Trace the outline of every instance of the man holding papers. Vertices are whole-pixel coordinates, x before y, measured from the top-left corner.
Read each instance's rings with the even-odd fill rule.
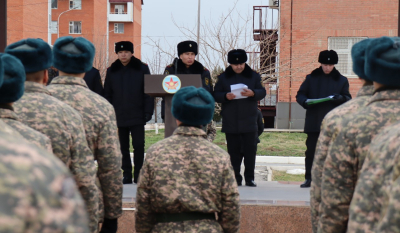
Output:
[[[258,134],[257,133],[257,102],[266,96],[266,91],[262,83],[260,75],[254,71],[245,63],[247,60],[247,55],[245,51],[241,49],[235,49],[228,52],[228,61],[230,64],[223,73],[219,76],[214,88],[214,97],[217,102],[222,103],[222,132],[226,133],[227,146],[231,161],[234,170],[237,183],[240,187],[242,184],[242,177],[240,173],[240,168],[243,158],[245,167],[244,176],[246,186],[256,187],[254,180],[254,173]],[[243,155],[240,153],[243,148]]]
[[[314,155],[320,131],[320,126],[325,115],[335,107],[351,99],[351,96],[349,92],[349,84],[347,78],[342,75],[334,67],[338,62],[338,56],[336,52],[332,50],[320,51],[318,61],[322,65],[313,71],[306,78],[298,90],[296,98],[297,102],[306,109],[306,114],[304,132],[307,133],[307,138],[306,143],[307,149],[305,153],[305,166],[306,170],[305,177],[305,182],[299,187],[306,188],[311,187],[311,172]]]

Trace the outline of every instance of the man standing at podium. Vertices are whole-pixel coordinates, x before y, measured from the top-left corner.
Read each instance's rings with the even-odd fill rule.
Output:
[[[140,170],[143,164],[144,158],[144,148],[145,144],[144,125],[151,120],[154,108],[154,99],[144,93],[144,74],[150,74],[148,65],[144,63],[140,60],[133,56],[133,44],[129,41],[120,41],[115,44],[115,51],[119,58],[108,68],[104,85],[105,97],[113,106],[116,112],[118,131],[122,155],[123,184],[132,184],[132,165],[130,157],[129,135],[131,134],[132,140],[132,144],[134,151],[134,171],[133,182],[137,184]]]
[[[210,73],[208,69],[204,67],[201,63],[195,60],[195,58],[198,53],[198,45],[196,42],[187,40],[189,41],[183,41],[178,44],[177,48],[179,59],[175,59],[172,64],[168,65],[165,69],[164,73],[165,75],[172,74],[200,74],[202,82],[202,87],[208,91],[211,95],[213,92],[213,87]],[[207,135],[207,139],[212,142],[216,135],[215,123],[214,125],[213,122],[210,122],[205,129]],[[165,104],[163,99],[161,106],[161,116],[164,120],[165,110]]]
[[[241,164],[243,159],[245,167],[244,176],[246,186],[255,187],[257,186],[254,180],[254,174],[258,135],[257,114],[258,116],[257,102],[266,96],[266,91],[262,84],[260,75],[254,71],[245,63],[247,60],[247,55],[245,51],[241,49],[235,49],[228,52],[228,61],[230,65],[218,78],[214,91],[214,97],[217,102],[222,103],[222,132],[226,133],[227,146],[233,168],[238,186],[242,186],[242,177],[240,173]],[[231,85],[242,84],[246,85],[241,92],[235,95],[231,90]],[[240,150],[243,149],[243,156]]]

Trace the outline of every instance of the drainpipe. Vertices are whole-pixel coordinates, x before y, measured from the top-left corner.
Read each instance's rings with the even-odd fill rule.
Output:
[[[291,6],[290,25],[290,64],[289,73],[290,77],[289,78],[289,117],[288,128],[291,129],[292,125],[292,121],[291,117],[292,117],[291,111],[292,93],[292,46],[293,32],[292,34],[293,25],[292,27],[293,21],[293,0],[291,0]]]

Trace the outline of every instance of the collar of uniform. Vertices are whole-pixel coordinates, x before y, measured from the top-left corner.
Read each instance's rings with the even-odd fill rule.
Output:
[[[191,126],[180,126],[174,131],[173,135],[177,135],[192,136],[206,136],[206,135],[205,131],[197,127]]]
[[[365,85],[367,86],[362,86],[360,90],[358,92],[356,96],[358,97],[363,96],[372,96],[374,93],[374,86],[372,85]]]
[[[9,109],[1,108],[0,106],[0,118],[5,119],[5,118],[14,120],[18,120],[18,117],[14,111]]]
[[[375,91],[374,95],[371,98],[369,103],[380,101],[393,100],[400,100],[400,89],[384,89],[386,90]]]
[[[83,78],[76,77],[72,76],[59,76],[55,78],[54,78],[51,83],[50,85],[56,84],[69,85],[78,85],[82,86],[86,88],[88,88],[88,87],[86,83]]]
[[[46,89],[44,85],[39,83],[28,81],[26,81],[25,84],[25,93],[44,93],[50,95],[51,95],[50,92]]]

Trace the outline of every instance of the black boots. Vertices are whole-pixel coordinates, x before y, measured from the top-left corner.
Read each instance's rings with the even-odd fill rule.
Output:
[[[299,186],[302,188],[309,188],[311,185],[311,179],[306,179],[304,183]]]

